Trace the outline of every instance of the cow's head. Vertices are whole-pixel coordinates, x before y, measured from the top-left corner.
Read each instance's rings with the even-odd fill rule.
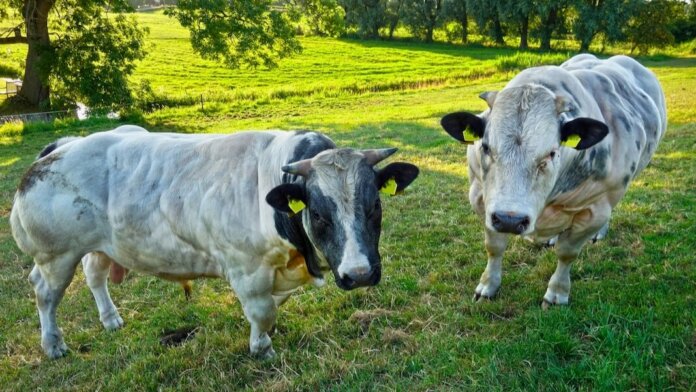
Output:
[[[381,277],[381,264],[378,246],[381,229],[382,210],[380,198],[380,190],[393,194],[404,190],[417,176],[419,171],[416,166],[406,163],[392,163],[381,169],[375,169],[374,165],[394,153],[397,149],[366,150],[333,149],[321,152],[313,158],[296,162],[283,167],[284,172],[304,177],[304,181],[283,184],[273,189],[267,196],[266,201],[277,210],[291,215],[300,214],[304,231],[319,259],[330,267],[340,288],[347,290],[359,287],[376,285]]]
[[[536,220],[543,209],[558,177],[562,155],[567,148],[578,150],[589,148],[602,140],[608,133],[608,127],[600,121],[582,117],[571,119],[569,115],[574,110],[564,97],[556,96],[548,89],[539,85],[529,85],[521,87],[507,88],[497,93],[491,91],[480,96],[489,103],[489,109],[480,115],[463,112],[452,113],[442,117],[441,124],[450,135],[461,142],[472,145],[474,150],[469,153],[469,159],[475,159],[480,166],[486,225],[489,230],[515,234],[528,234],[534,231]]]

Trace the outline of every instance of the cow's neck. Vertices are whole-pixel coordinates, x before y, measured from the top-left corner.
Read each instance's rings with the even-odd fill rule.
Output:
[[[275,225],[279,235],[291,243],[304,258],[308,272],[314,277],[319,278],[323,278],[323,274],[321,270],[320,261],[314,247],[309,239],[302,223],[302,219],[301,214],[297,214],[291,217],[284,213],[275,210],[274,215]]]

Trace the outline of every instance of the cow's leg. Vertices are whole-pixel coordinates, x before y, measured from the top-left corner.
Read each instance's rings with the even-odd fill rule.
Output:
[[[571,228],[559,235],[556,247],[556,252],[558,259],[557,268],[549,281],[547,290],[543,299],[542,306],[545,310],[551,305],[567,305],[569,301],[569,297],[571,284],[570,274],[571,264],[578,256],[584,244],[588,241],[604,226],[608,223],[611,210],[610,206],[602,206],[580,212],[574,219]]]
[[[36,264],[28,277],[34,288],[41,327],[41,342],[43,350],[49,358],[54,359],[66,355],[68,350],[56,321],[56,309],[73,277],[76,266],[79,262],[79,256],[70,254],[61,256],[47,262]]]
[[[607,221],[607,223],[599,229],[599,230],[592,238],[592,242],[595,243],[598,241],[603,240],[607,235],[609,227],[609,221]]]
[[[114,330],[123,326],[123,321],[113,303],[108,291],[107,284],[107,280],[112,262],[111,258],[100,252],[93,252],[84,256],[82,259],[83,268],[87,283],[94,297],[99,313],[100,320],[106,330]]]
[[[276,316],[276,303],[272,294],[274,270],[265,268],[260,268],[250,275],[236,274],[230,278],[230,282],[243,308],[244,313],[251,326],[249,346],[252,355],[261,359],[268,359],[275,356],[275,352],[272,347],[272,343],[269,334],[275,324]]]
[[[503,254],[507,246],[509,239],[509,235],[500,233],[486,229],[485,232],[485,245],[488,256],[488,260],[486,268],[481,276],[480,281],[475,290],[474,301],[479,301],[483,298],[492,298],[496,293],[501,284],[502,274],[502,262]]]

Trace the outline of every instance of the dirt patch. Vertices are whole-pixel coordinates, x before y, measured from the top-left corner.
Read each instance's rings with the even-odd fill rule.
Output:
[[[198,327],[183,327],[178,329],[165,331],[160,338],[160,344],[166,347],[170,347],[177,346],[181,345],[195,336],[196,332],[198,331]]]
[[[349,321],[356,322],[360,326],[363,333],[367,332],[373,320],[393,314],[393,312],[385,309],[376,308],[378,309],[375,309],[364,311],[359,310],[353,313],[349,319]]]

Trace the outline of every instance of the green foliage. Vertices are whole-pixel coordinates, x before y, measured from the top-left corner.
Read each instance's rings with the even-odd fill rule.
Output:
[[[179,0],[177,6],[166,10],[167,14],[177,19],[181,25],[189,29],[191,42],[195,52],[208,59],[223,60],[227,66],[235,68],[242,66],[256,67],[262,65],[269,68],[276,66],[277,60],[301,52],[301,47],[294,35],[294,30],[290,21],[285,13],[271,8],[271,2],[266,0],[231,1],[221,0]]]
[[[496,44],[500,45],[504,44],[504,34],[502,27],[501,16],[503,12],[502,7],[503,6],[502,2],[495,0],[467,0],[467,6],[472,16],[476,22],[480,32],[488,35],[493,38]]]
[[[627,39],[631,44],[631,53],[637,48],[642,53],[647,53],[650,48],[668,46],[673,44],[675,39],[669,29],[669,23],[678,15],[680,3],[673,0],[653,0],[640,3],[633,17],[628,25],[626,32]]]
[[[357,148],[399,147],[393,159],[418,164],[422,174],[404,194],[383,200],[384,216],[380,250],[384,274],[378,287],[345,292],[337,289],[329,277],[326,288],[303,288],[280,308],[273,342],[279,357],[263,363],[248,356],[249,326],[234,295],[224,280],[196,280],[191,301],[186,301],[179,285],[134,272],[121,285],[109,284],[110,293],[127,325],[114,333],[104,331],[80,267],[58,310],[58,320],[71,351],[66,358],[51,362],[42,354],[33,292],[27,278],[33,263],[16,248],[7,221],[17,183],[38,152],[56,138],[111,129],[119,123],[95,117],[83,123],[71,120],[0,127],[0,329],[0,390],[198,390],[539,390],[543,391],[694,390],[696,377],[694,342],[695,225],[696,153],[696,58],[673,55],[645,61],[665,87],[670,126],[650,166],[638,177],[614,211],[608,239],[586,247],[573,267],[572,303],[568,308],[543,312],[538,305],[555,266],[555,252],[513,239],[503,261],[505,272],[501,293],[491,301],[472,303],[471,296],[485,265],[482,224],[467,202],[466,150],[443,132],[438,123],[442,114],[459,110],[480,111],[487,105],[476,96],[483,91],[501,89],[512,75],[496,71],[501,58],[516,53],[510,48],[301,37],[305,52],[281,62],[276,69],[230,69],[197,56],[189,46],[187,31],[159,13],[137,14],[137,19],[152,30],[146,39],[152,52],[137,67],[133,80],[151,79],[151,91],[190,102],[127,119],[154,131],[231,133],[244,129],[315,129],[326,133],[341,146]],[[163,331],[191,325],[200,327],[195,337],[179,347],[165,348],[158,341]],[[194,99],[207,92],[204,110]]]
[[[673,20],[671,20],[669,26],[670,32],[675,38],[675,42],[680,43],[696,39],[696,4],[692,2],[687,3],[677,2],[676,7],[678,10],[677,14]]]
[[[303,24],[308,26],[310,35],[337,37],[344,34],[345,30],[345,11],[340,6],[336,0],[287,0],[288,13],[294,14],[291,19],[301,20]]]
[[[444,19],[442,14],[443,8],[443,0],[404,0],[402,12],[402,19],[405,25],[412,31],[414,35],[422,39],[427,42],[432,42],[435,28],[440,26]]]
[[[468,23],[469,15],[467,7],[467,0],[444,0],[443,5],[442,20],[456,22],[454,25],[450,24],[446,26],[446,34],[449,42],[453,42],[459,38],[463,44],[468,42]]]
[[[387,25],[387,0],[339,0],[340,4],[346,11],[346,22],[349,26],[353,26],[357,28],[358,35],[364,38],[379,38],[379,30]]]
[[[597,35],[601,33],[609,43],[616,42],[624,38],[624,28],[636,9],[641,0],[577,0],[575,4],[577,16],[573,25],[573,31],[575,36],[580,42],[580,50],[585,51],[589,50],[590,44]]]
[[[61,32],[51,43],[53,52],[51,68],[47,72],[50,76],[50,84],[53,90],[53,103],[60,107],[75,102],[82,102],[96,110],[103,110],[129,107],[132,101],[129,79],[135,69],[135,62],[145,57],[144,40],[147,29],[140,28],[135,17],[120,13],[105,12],[104,4],[96,2],[85,2],[77,0],[64,0],[56,5],[56,13],[61,16],[54,21],[55,29]],[[119,4],[112,1],[112,6]],[[123,8],[128,5],[122,3]]]

